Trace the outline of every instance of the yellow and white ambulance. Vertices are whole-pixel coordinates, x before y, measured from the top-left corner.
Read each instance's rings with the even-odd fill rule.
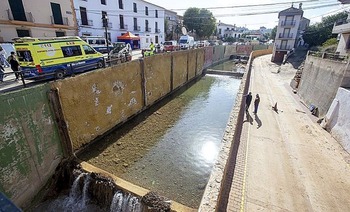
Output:
[[[73,75],[71,74],[104,67],[105,63],[103,55],[97,51],[77,36],[70,36],[68,37],[46,38],[35,38],[27,37],[14,39],[14,43],[19,63],[25,79],[49,79],[53,78],[60,79],[67,75]]]

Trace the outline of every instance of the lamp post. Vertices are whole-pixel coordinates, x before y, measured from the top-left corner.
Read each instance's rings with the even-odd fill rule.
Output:
[[[109,56],[109,43],[107,30],[108,26],[108,18],[106,14],[103,14],[102,16],[102,20],[103,26],[105,29],[105,34],[106,44],[108,56]]]

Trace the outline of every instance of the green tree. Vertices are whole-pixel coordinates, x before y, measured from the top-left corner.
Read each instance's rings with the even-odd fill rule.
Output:
[[[347,14],[346,12],[342,12],[337,14],[324,17],[320,23],[316,23],[307,27],[303,35],[303,38],[306,43],[310,45],[310,47],[315,46],[319,46],[321,45],[329,39],[332,38],[337,37],[337,34],[332,34],[332,30],[335,22],[346,19],[347,18]]]
[[[213,34],[216,28],[216,20],[213,15],[209,10],[205,9],[193,8],[188,8],[184,14],[183,18],[183,22],[184,26],[186,26],[187,30],[195,32],[197,36],[201,39],[205,37],[207,37],[207,38]]]
[[[275,26],[272,30],[269,38],[275,40],[276,35],[277,31],[277,26]]]

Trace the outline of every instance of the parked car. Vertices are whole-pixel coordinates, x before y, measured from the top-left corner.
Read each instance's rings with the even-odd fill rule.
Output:
[[[202,40],[204,41],[198,41],[198,43],[197,47],[204,47],[209,46],[209,42],[206,40]]]
[[[179,45],[178,47],[177,41],[171,40],[173,41],[165,41],[163,45],[164,47],[164,51],[175,51],[179,50]]]

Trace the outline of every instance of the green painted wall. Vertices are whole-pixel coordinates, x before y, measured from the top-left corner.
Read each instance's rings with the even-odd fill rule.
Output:
[[[10,93],[0,95],[0,112],[1,110],[0,120],[0,190],[18,206],[23,207],[29,204],[31,200],[46,183],[63,157],[63,154],[57,129],[49,103],[48,94],[51,87],[47,84],[42,85]]]

